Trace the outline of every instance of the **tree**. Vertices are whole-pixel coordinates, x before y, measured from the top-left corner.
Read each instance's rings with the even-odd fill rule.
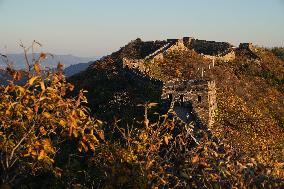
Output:
[[[15,81],[24,78],[22,72],[14,70],[10,67],[7,69],[13,78],[7,86],[0,86],[0,173],[2,184],[16,183],[18,179],[25,178],[29,175],[35,175],[44,170],[48,170],[58,172],[54,165],[54,161],[57,155],[60,151],[61,144],[69,140],[74,140],[79,152],[85,151],[94,150],[99,141],[98,137],[103,138],[103,133],[99,128],[101,122],[90,117],[88,108],[84,105],[87,101],[82,90],[77,97],[66,97],[67,90],[73,91],[74,86],[66,82],[65,78],[62,72],[63,64],[58,64],[57,70],[51,71],[47,71],[41,70],[41,64],[46,58],[47,54],[42,53],[37,60],[33,59],[31,63],[27,62],[28,68],[24,76],[28,79],[24,85],[16,85]]]

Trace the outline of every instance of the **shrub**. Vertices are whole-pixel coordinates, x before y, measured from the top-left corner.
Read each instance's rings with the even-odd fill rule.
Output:
[[[16,85],[15,81],[21,79],[20,72],[9,68],[8,70],[14,78],[7,86],[0,86],[0,158],[1,162],[0,169],[0,174],[3,184],[17,183],[31,175],[37,175],[46,170],[53,171],[58,173],[59,169],[54,166],[56,157],[62,150],[62,144],[66,141],[74,141],[79,151],[83,151],[94,150],[99,141],[96,134],[100,133],[99,137],[104,134],[99,130],[99,122],[95,120],[88,115],[89,110],[83,103],[87,101],[82,90],[76,98],[66,97],[66,92],[73,89],[72,85],[66,82],[62,72],[62,66],[60,63],[54,72],[44,72],[41,68],[41,62],[46,58],[46,54],[42,53],[38,60],[34,60],[29,66],[29,72],[26,73],[27,81],[24,85]]]
[[[271,49],[272,53],[279,58],[284,61],[284,48],[282,47],[275,47]]]

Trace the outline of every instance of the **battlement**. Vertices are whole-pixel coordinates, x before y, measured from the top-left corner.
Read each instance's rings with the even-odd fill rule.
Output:
[[[234,46],[229,43],[225,42],[208,41],[204,40],[200,40],[189,37],[184,37],[183,40],[186,46],[190,49],[192,49],[197,52],[197,53],[206,55],[217,56],[223,54],[227,52]]]
[[[192,37],[184,37],[181,39],[167,39],[167,43],[172,43],[173,46],[179,46],[181,47],[182,45],[187,49],[193,50],[199,54],[203,55],[206,59],[215,60],[219,60],[225,62],[231,61],[235,59],[236,56],[235,51],[235,47],[229,43],[225,42],[208,41],[204,40],[195,39]]]
[[[257,59],[252,43],[241,43],[238,48],[235,47],[229,43],[225,42],[208,41],[195,39],[191,37],[184,37],[181,39],[168,39],[165,41],[157,43],[150,42],[144,44],[139,48],[151,46],[151,44],[156,44],[155,48],[151,48],[150,53],[139,59],[123,58],[123,68],[127,76],[131,78],[138,78],[144,86],[148,83],[157,87],[157,89],[161,90],[161,100],[169,101],[171,105],[171,108],[184,106],[186,110],[189,107],[188,111],[198,119],[202,124],[211,126],[214,122],[215,111],[217,107],[216,94],[216,86],[215,81],[203,80],[181,80],[177,78],[166,82],[153,78],[149,74],[149,69],[147,65],[154,63],[158,59],[160,60],[164,58],[164,54],[176,51],[182,51],[193,50],[202,55],[206,59],[213,60],[213,68],[215,60],[218,60],[226,62],[234,60],[236,57],[236,52],[240,51],[250,55],[253,59]],[[203,68],[202,70],[202,78],[203,76]]]
[[[155,60],[162,60],[165,53],[176,51],[181,51],[192,50],[201,55],[206,59],[223,62],[227,62],[235,60],[236,56],[239,52],[243,51],[249,56],[251,60],[260,60],[256,53],[257,52],[252,43],[240,43],[239,47],[236,47],[231,44],[227,42],[222,42],[202,40],[196,39],[192,37],[184,37],[181,39],[169,39],[162,41],[152,41],[144,42],[140,40],[136,40],[136,47],[134,44],[134,48],[139,51],[136,56],[131,56],[141,60],[145,61],[155,62]],[[126,57],[128,57],[129,53],[126,53]]]
[[[254,60],[259,61],[262,59],[256,54],[257,50],[253,45],[252,43],[240,43],[240,44],[237,50],[247,57],[249,60],[256,61]]]
[[[163,84],[161,99],[168,100],[172,103],[173,109],[176,104],[179,106],[187,107],[189,112],[199,119],[202,123],[202,124],[211,126],[214,122],[215,111],[217,107],[216,94],[216,86],[215,81],[203,80],[183,80],[175,79],[167,82]]]
[[[252,43],[240,43],[239,48],[242,49],[250,49],[250,50],[254,49],[254,47]]]

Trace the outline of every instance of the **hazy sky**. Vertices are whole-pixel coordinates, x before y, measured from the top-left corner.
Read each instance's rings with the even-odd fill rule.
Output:
[[[19,0],[0,0],[0,52],[5,53],[4,47],[7,46],[7,53],[22,52],[17,43],[21,40],[26,44],[30,44],[34,39],[44,44],[43,50],[54,53],[61,54],[70,54],[82,56],[92,56],[105,55],[123,46],[128,42],[139,37],[145,40],[151,40],[171,38],[180,38],[184,36],[191,36],[201,39],[220,41],[228,41],[235,45],[241,42],[252,42],[261,46],[284,46],[284,0],[138,0]]]

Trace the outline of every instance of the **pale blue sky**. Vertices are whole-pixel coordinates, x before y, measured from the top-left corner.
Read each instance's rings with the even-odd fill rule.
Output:
[[[81,56],[95,56],[108,54],[116,50],[130,41],[139,37],[145,40],[151,40],[171,38],[180,38],[184,36],[191,36],[201,39],[221,41],[228,41],[235,45],[241,42],[252,42],[260,46],[284,46],[284,0],[139,0],[27,0],[0,0],[0,52],[4,52],[4,47],[7,46],[8,53],[21,52],[18,43],[21,39],[26,45],[35,39],[43,43],[43,50],[58,54],[71,54]]]

